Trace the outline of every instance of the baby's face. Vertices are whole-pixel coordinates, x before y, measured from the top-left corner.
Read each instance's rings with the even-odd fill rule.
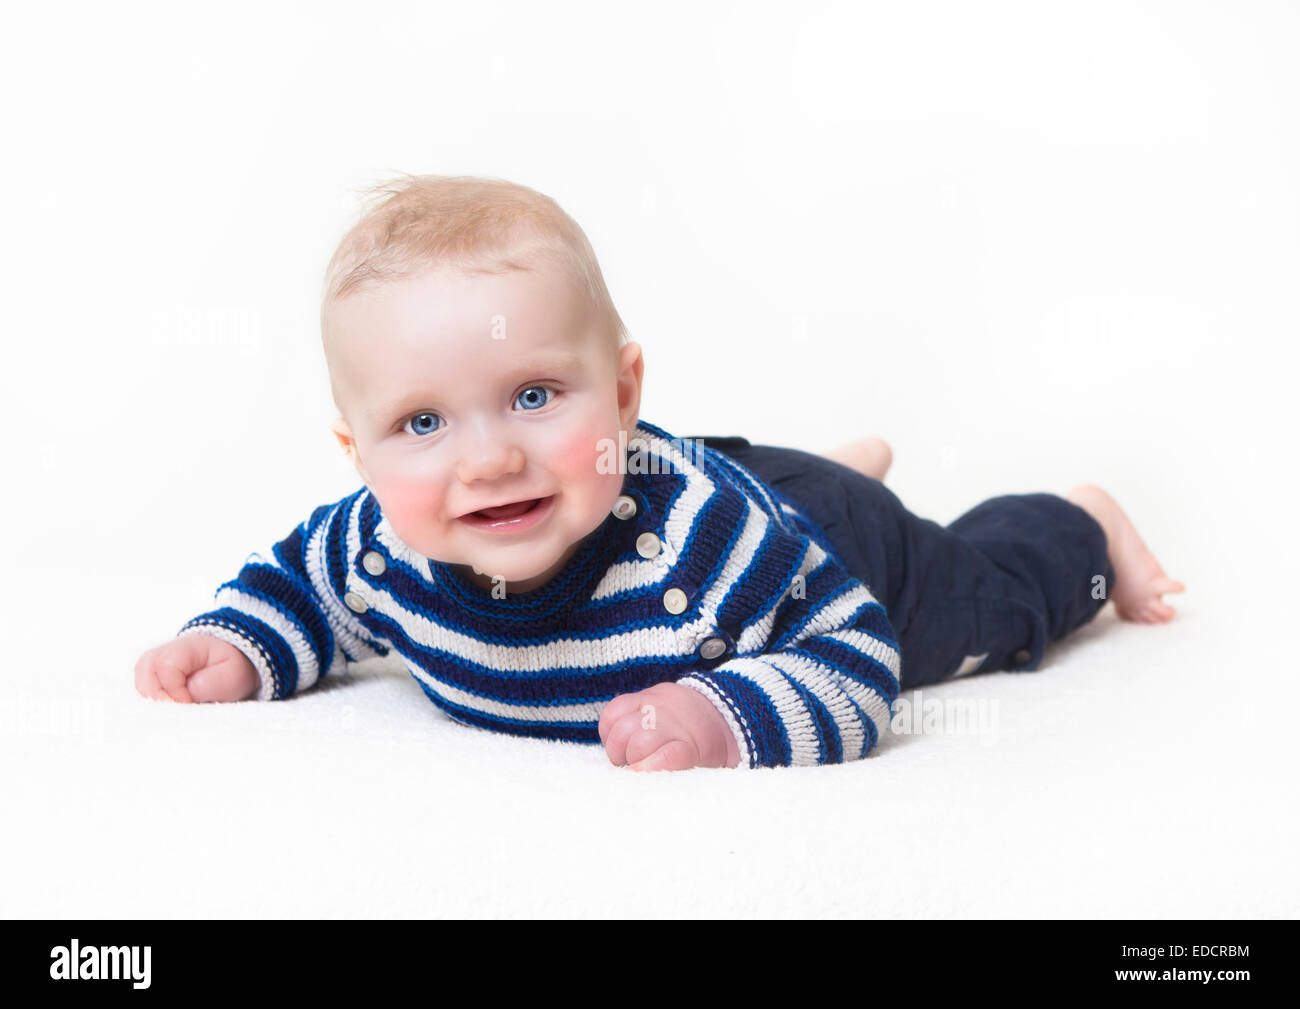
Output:
[[[431,559],[470,567],[465,573],[486,589],[499,576],[511,591],[529,591],[559,573],[582,539],[603,523],[622,489],[624,474],[598,472],[597,461],[608,438],[617,447],[620,430],[630,438],[638,416],[642,365],[639,346],[631,342],[616,351],[588,304],[560,275],[548,269],[477,275],[444,266],[366,289],[330,306],[323,334],[341,417],[334,428],[400,540]],[[514,520],[474,517],[483,508],[540,499],[533,510]]]

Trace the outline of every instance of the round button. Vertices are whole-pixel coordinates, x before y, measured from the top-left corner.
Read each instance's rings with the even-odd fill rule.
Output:
[[[631,518],[637,513],[637,505],[635,499],[627,495],[620,495],[617,499],[612,509],[612,513],[618,518],[624,520]]]
[[[646,532],[637,537],[636,547],[639,554],[645,558],[652,558],[658,555],[661,549],[661,543],[659,538],[654,532]]]
[[[364,569],[373,576],[378,576],[383,574],[386,569],[386,563],[382,555],[375,551],[370,551],[365,554],[362,561]]]
[[[364,613],[368,609],[368,605],[362,597],[354,592],[347,592],[344,596],[344,602],[349,608],[358,613]]]
[[[671,588],[664,593],[663,600],[664,606],[670,613],[679,614],[685,610],[687,603],[687,597],[684,591],[679,588]]]
[[[1022,665],[1029,662],[1031,658],[1031,652],[1027,649],[1022,648],[1015,653],[1013,657],[1015,662]]]
[[[699,651],[700,657],[707,660],[715,658],[727,651],[727,644],[722,638],[710,638],[701,645]]]

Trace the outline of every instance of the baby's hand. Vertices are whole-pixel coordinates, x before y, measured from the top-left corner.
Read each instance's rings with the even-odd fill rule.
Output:
[[[598,725],[599,734],[611,762],[618,766],[629,764],[633,770],[681,770],[693,767],[734,767],[739,761],[739,751],[731,731],[722,715],[707,698],[691,687],[665,681],[638,692],[616,696],[603,708]]]
[[[256,669],[241,651],[229,643],[205,634],[195,634],[176,638],[143,654],[135,666],[135,684],[138,692],[151,699],[183,702],[240,701],[258,695],[260,680]]]

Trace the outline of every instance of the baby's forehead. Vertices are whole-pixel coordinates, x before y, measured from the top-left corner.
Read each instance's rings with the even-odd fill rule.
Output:
[[[340,393],[363,410],[397,390],[425,383],[425,376],[435,373],[490,385],[519,378],[605,374],[618,352],[595,311],[578,315],[526,300],[517,306],[539,317],[528,320],[509,310],[498,313],[423,312],[421,300],[406,301],[392,285],[376,285],[375,289],[356,293],[336,306],[333,314],[322,319],[325,354],[337,402]],[[479,307],[492,308],[490,300]]]
[[[321,324],[326,357],[342,366],[391,362],[395,368],[414,357],[425,359],[442,355],[477,358],[504,368],[524,358],[544,358],[575,363],[584,359],[598,359],[611,343],[595,312],[567,312],[551,303],[535,307],[526,304],[482,302],[463,312],[445,304],[426,314],[418,303],[388,302],[378,293],[371,303],[342,306]]]
[[[353,330],[375,333],[378,329],[467,329],[473,333],[490,328],[492,338],[505,339],[513,322],[524,332],[546,335],[547,328],[568,331],[593,315],[596,306],[589,292],[563,271],[543,265],[516,268],[462,267],[443,263],[394,277],[378,278],[350,290],[346,295],[329,298],[322,304],[321,323],[326,340],[343,337]]]

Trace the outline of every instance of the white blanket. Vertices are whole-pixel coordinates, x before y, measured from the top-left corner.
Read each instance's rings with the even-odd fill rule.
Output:
[[[27,640],[29,654],[4,681],[1,802],[6,813],[0,910],[6,917],[616,915],[638,918],[716,915],[917,916],[1271,916],[1297,914],[1293,718],[1280,708],[1284,691],[1294,696],[1295,662],[1250,639],[1252,615],[1210,608],[1216,585],[1203,578],[1201,592],[1178,599],[1179,617],[1164,627],[1121,624],[1108,607],[1089,627],[1053,646],[1036,674],[993,673],[904,694],[926,733],[893,733],[866,761],[817,768],[641,774],[613,768],[598,747],[527,740],[464,727],[442,716],[401,669],[383,659],[286,702],[188,705],[151,702],[134,693],[130,676],[141,628],[129,624],[109,643]],[[938,703],[966,702],[969,725],[932,720]]]

